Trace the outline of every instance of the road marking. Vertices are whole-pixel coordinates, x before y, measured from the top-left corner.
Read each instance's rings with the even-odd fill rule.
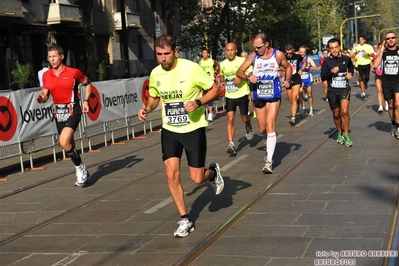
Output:
[[[86,254],[88,252],[86,251],[80,251],[77,253],[73,253],[68,256],[65,258],[51,265],[54,266],[62,266],[67,265],[75,261],[80,257]]]
[[[174,201],[173,200],[170,196],[169,198],[168,198],[156,205],[149,209],[145,211],[144,212],[144,213],[149,214],[153,213],[169,204]]]
[[[221,168],[221,171],[226,171],[232,166],[238,162],[248,157],[250,155],[248,154],[244,154],[240,156],[229,163],[225,165]]]

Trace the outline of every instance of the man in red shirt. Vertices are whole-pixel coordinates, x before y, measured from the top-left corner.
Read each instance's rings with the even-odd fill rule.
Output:
[[[63,65],[64,51],[59,45],[54,45],[48,48],[48,60],[52,68],[43,74],[43,82],[41,94],[37,98],[37,103],[46,103],[51,93],[54,105],[54,115],[59,136],[59,142],[61,146],[71,158],[72,161],[76,168],[76,174],[77,180],[74,185],[76,186],[83,187],[91,175],[87,170],[81,159],[79,154],[75,148],[74,133],[78,126],[81,119],[81,114],[89,112],[89,98],[91,94],[91,82],[80,70]],[[78,84],[83,84],[86,89],[85,98],[82,108],[79,103]]]

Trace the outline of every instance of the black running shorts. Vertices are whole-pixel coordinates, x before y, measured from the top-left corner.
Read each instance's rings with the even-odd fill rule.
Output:
[[[178,133],[167,130],[162,127],[161,134],[161,142],[163,158],[163,161],[173,157],[176,157],[181,159],[183,150],[184,149],[186,154],[187,160],[190,167],[200,168],[205,166],[207,147],[207,143],[205,131],[205,127],[203,127],[198,129],[191,132],[185,133]]]
[[[234,111],[235,113],[237,105],[240,109],[240,114],[243,115],[247,115],[248,113],[248,106],[249,102],[248,95],[245,95],[241,97],[236,99],[231,99],[226,97],[226,112]]]
[[[349,101],[350,101],[350,96],[351,90],[348,88],[346,89],[328,90],[328,100],[331,110],[335,110],[335,109],[340,107],[340,101],[345,99]]]

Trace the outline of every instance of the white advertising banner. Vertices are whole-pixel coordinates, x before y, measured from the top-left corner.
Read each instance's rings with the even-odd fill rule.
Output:
[[[90,110],[87,115],[86,126],[94,125],[100,123],[131,116],[136,115],[139,109],[143,107],[142,92],[142,88],[143,84],[149,77],[140,78],[94,82],[92,84],[92,92],[89,98],[89,104]],[[83,89],[81,93],[85,93]]]
[[[37,103],[36,98],[41,93],[41,88],[35,88],[31,89],[23,89],[13,92],[11,96],[12,103],[17,103],[18,121],[18,133],[20,142],[25,141],[39,137],[52,134],[57,133],[53,115],[53,107],[51,96],[46,103],[42,104]]]

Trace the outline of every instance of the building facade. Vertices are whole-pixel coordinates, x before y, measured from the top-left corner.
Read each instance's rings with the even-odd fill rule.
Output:
[[[179,34],[180,24],[165,25],[170,21],[178,22],[178,7],[170,7],[167,0],[0,0],[0,90],[16,89],[11,73],[17,61],[21,64],[29,64],[30,72],[30,81],[28,87],[38,87],[37,73],[42,67],[42,62],[47,59],[47,47],[55,42],[65,49],[65,63],[70,66],[80,68],[84,73],[87,69],[87,54],[94,53],[96,68],[101,61],[107,66],[106,79],[144,76],[149,74],[156,64],[153,45],[156,37],[164,33]],[[82,1],[93,1],[89,29],[94,42],[94,51],[87,51],[85,44],[85,26],[82,20]],[[167,14],[173,14],[173,19],[168,18]],[[97,80],[98,76],[91,79]]]

